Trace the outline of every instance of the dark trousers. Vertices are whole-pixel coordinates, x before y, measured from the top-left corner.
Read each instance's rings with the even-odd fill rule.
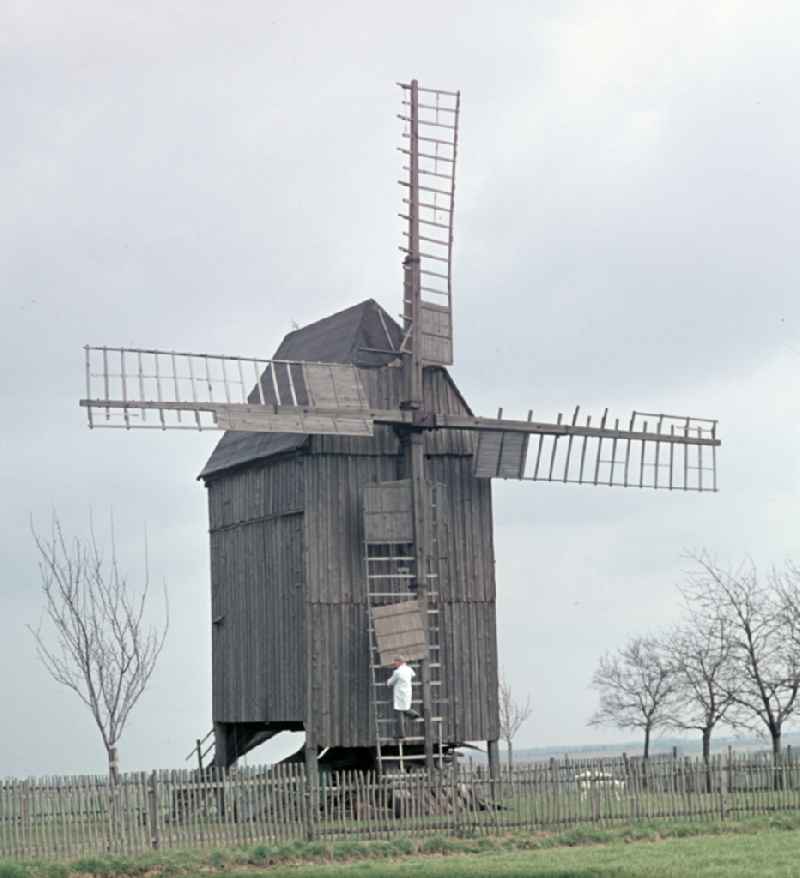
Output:
[[[421,715],[414,709],[410,709],[406,710],[395,710],[396,726],[395,738],[406,738],[405,720],[406,716],[410,719],[420,719]]]

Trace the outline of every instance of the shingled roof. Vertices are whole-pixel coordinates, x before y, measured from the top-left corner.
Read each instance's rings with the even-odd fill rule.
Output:
[[[287,334],[275,354],[273,359],[335,363],[351,363],[360,367],[377,368],[385,365],[395,357],[376,351],[399,348],[402,333],[400,327],[374,299],[368,299],[358,304]],[[308,438],[307,434],[268,433],[227,431],[221,438],[198,478],[207,478],[223,471],[261,459],[301,448]]]

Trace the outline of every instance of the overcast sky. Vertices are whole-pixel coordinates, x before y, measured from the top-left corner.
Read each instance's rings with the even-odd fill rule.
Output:
[[[174,622],[162,662],[120,745],[123,768],[176,767],[210,725],[209,578],[205,489],[194,480],[215,443],[210,434],[89,431],[76,403],[82,392],[82,344],[136,345],[266,356],[289,330],[372,296],[392,313],[400,311],[398,78],[463,92],[456,205],[454,378],[476,411],[552,417],[575,406],[626,418],[632,408],[720,418],[720,494],[699,496],[560,485],[495,483],[499,649],[515,693],[530,694],[536,709],[518,737],[521,746],[613,741],[629,734],[585,728],[595,700],[587,685],[600,654],[676,618],[684,550],[703,545],[726,561],[750,553],[760,564],[800,555],[797,521],[800,330],[798,247],[800,5],[795,2],[414,2],[396,5],[364,2],[72,2],[8,0],[0,7],[0,281],[2,341],[2,412],[0,776],[101,770],[105,759],[86,710],[39,667],[26,625],[38,621],[41,603],[29,518],[45,528],[54,507],[71,533],[85,532],[89,507],[101,521],[114,507],[122,560],[132,577],[141,573],[145,525],[153,575],[169,585]],[[267,744],[262,758],[274,758],[297,744],[293,741]]]

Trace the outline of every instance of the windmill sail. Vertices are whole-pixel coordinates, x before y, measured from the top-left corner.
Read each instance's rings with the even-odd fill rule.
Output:
[[[424,88],[413,83],[399,83],[403,91],[401,119],[404,123],[403,140],[399,150],[403,156],[403,210],[400,215],[408,224],[400,249],[405,255],[406,271],[410,262],[418,259],[420,300],[418,316],[414,314],[413,297],[406,292],[404,303],[405,350],[410,350],[409,342],[417,320],[420,325],[420,356],[423,364],[448,365],[453,364],[452,263],[455,175],[460,105],[460,92]]]
[[[626,426],[620,427],[619,418],[609,427],[606,411],[597,426],[593,426],[591,416],[587,416],[584,423],[577,422],[580,409],[576,408],[570,423],[564,423],[560,414],[555,424],[537,424],[532,422],[474,419],[473,429],[479,430],[473,474],[477,477],[708,492],[717,492],[716,449],[721,443],[716,434],[717,421],[706,419],[634,412]]]
[[[357,368],[351,365],[285,361],[145,349],[86,346],[85,351],[86,398],[81,400],[91,428],[229,430],[265,432],[325,433],[360,436],[373,435],[373,421]]]

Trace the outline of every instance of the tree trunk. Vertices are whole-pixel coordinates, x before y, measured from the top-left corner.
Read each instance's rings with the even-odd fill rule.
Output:
[[[118,752],[116,746],[107,746],[107,752],[109,781],[108,788],[108,801],[109,815],[112,837],[122,836],[121,811],[119,797],[121,791],[119,788],[119,775]]]
[[[115,745],[107,748],[109,780],[112,785],[116,785],[119,780],[119,770],[118,751]]]
[[[702,752],[705,769],[706,783],[706,793],[712,793],[712,777],[710,763],[710,744],[712,729],[711,727],[706,727],[702,729]]]
[[[511,739],[507,739],[507,752],[508,766],[510,772],[513,764],[513,756],[512,743]]]
[[[783,789],[782,752],[782,728],[779,726],[770,728],[772,743],[772,750],[774,770],[774,789],[778,790]]]
[[[651,728],[648,724],[645,729],[645,735],[643,756],[642,769],[642,788],[647,791],[648,788],[648,763],[650,752],[650,742]]]
[[[706,727],[702,729],[702,754],[704,763],[708,765],[710,758],[710,744],[712,729],[711,727]]]
[[[781,754],[782,733],[781,729],[771,729],[772,747],[773,755],[776,761],[780,758]]]

